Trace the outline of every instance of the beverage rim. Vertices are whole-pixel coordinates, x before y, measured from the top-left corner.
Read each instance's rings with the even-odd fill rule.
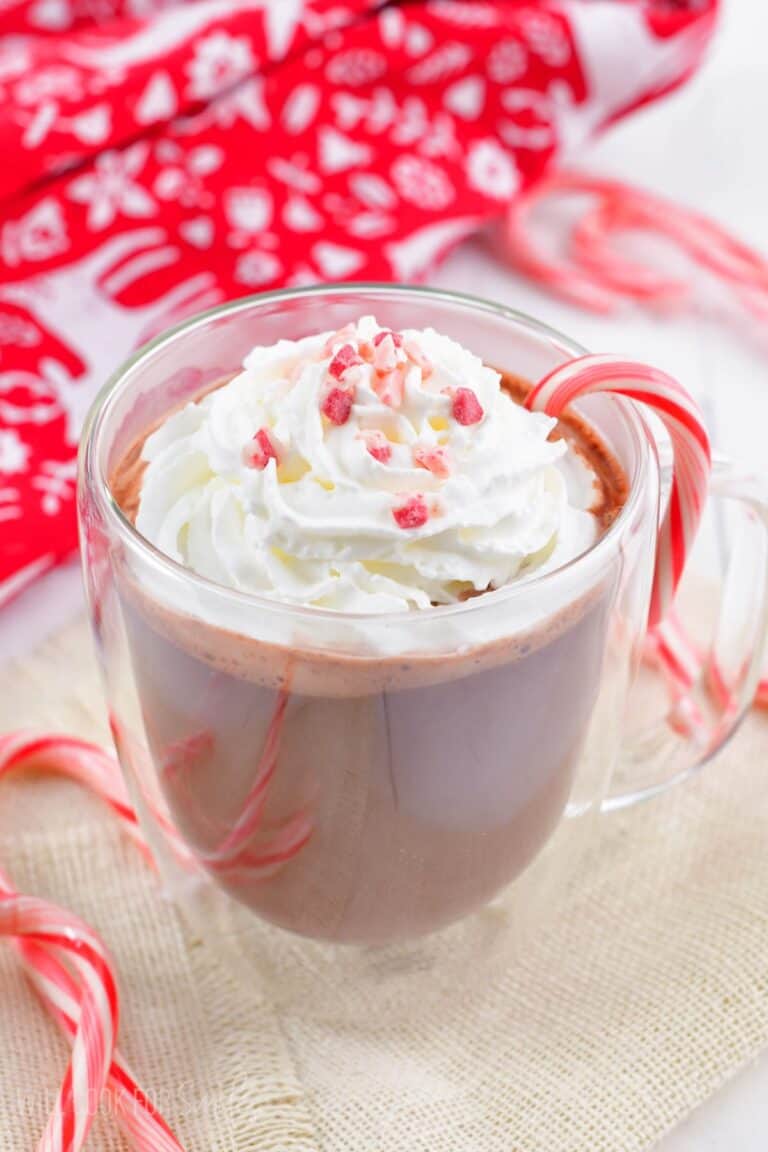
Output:
[[[294,604],[236,589],[201,575],[165,554],[137,530],[115,501],[98,455],[99,441],[112,404],[118,399],[133,372],[164,348],[220,316],[244,312],[258,306],[323,295],[348,296],[373,293],[419,297],[495,315],[553,343],[570,356],[584,356],[588,350],[553,327],[521,311],[476,295],[420,285],[373,281],[310,285],[248,295],[192,315],[141,346],[111,374],[92,402],[83,427],[78,458],[78,485],[97,497],[100,506],[116,531],[131,547],[174,576],[210,594],[229,597],[268,613],[328,622],[340,619],[384,624],[424,619],[435,620],[484,611],[524,594],[554,588],[588,559],[593,563],[603,554],[610,557],[640,499],[652,450],[642,417],[636,405],[620,396],[608,395],[594,398],[617,408],[630,434],[637,463],[636,474],[631,480],[627,500],[609,528],[591,548],[549,572],[531,575],[462,602],[416,611],[406,609],[385,613],[363,612],[354,613]]]

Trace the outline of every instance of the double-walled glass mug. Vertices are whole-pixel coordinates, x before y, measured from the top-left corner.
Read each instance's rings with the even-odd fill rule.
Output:
[[[625,717],[645,632],[665,471],[638,408],[618,396],[594,395],[575,405],[622,465],[629,485],[625,507],[592,549],[562,567],[454,605],[407,613],[356,615],[288,605],[214,584],[173,562],[140,536],[112,498],[108,477],[128,448],[166,412],[237,371],[250,348],[340,327],[368,312],[389,329],[433,327],[458,340],[499,370],[533,381],[583,350],[557,333],[500,305],[447,292],[397,286],[348,285],[279,292],[238,301],[190,320],[139,351],[107,384],[90,413],[81,454],[79,506],[90,611],[120,759],[143,826],[170,889],[192,908],[218,908],[199,922],[254,932],[267,953],[281,937],[295,951],[297,938],[259,925],[288,930],[344,971],[343,945],[381,946],[389,954],[439,954],[434,942],[474,921],[483,933],[492,921],[548,915],[602,809],[626,804],[690,772],[722,747],[748,708],[760,664],[768,588],[765,504],[729,468],[717,468],[713,494],[739,505],[741,526],[729,565],[712,653],[725,693],[713,694],[697,682],[688,699],[705,719],[697,740],[662,716],[627,744]]]

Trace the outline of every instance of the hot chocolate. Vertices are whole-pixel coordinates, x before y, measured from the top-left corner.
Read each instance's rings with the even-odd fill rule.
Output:
[[[598,540],[623,506],[627,486],[620,466],[590,427],[574,415],[556,425],[521,410],[526,384],[466,360],[435,334],[383,333],[367,320],[364,327],[316,338],[308,352],[283,345],[254,354],[243,375],[207,389],[204,397],[147,431],[115,465],[109,483],[119,507],[153,543],[202,575],[303,611],[339,614],[339,644],[318,646],[307,640],[300,613],[290,635],[206,615],[195,602],[171,603],[161,590],[125,580],[123,613],[147,737],[170,814],[202,865],[233,895],[276,924],[317,938],[375,943],[426,933],[478,907],[523,870],[546,841],[565,807],[600,678],[606,621],[618,573],[610,569],[586,592],[534,622],[516,622],[490,636],[476,631],[471,601],[515,580],[531,579],[571,560]],[[433,614],[443,640],[437,653],[420,641],[420,622]],[[373,647],[366,621],[392,614],[386,642]],[[321,411],[306,415],[311,396]]]

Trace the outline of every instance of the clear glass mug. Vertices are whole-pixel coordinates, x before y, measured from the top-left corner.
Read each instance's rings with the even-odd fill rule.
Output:
[[[768,595],[765,497],[724,465],[717,468],[713,494],[739,505],[741,525],[725,584],[711,658],[729,692],[715,697],[699,682],[690,692],[707,725],[697,742],[662,715],[628,742],[624,726],[644,638],[665,469],[635,406],[619,397],[591,396],[577,406],[620,460],[630,484],[627,506],[596,546],[564,567],[465,602],[420,613],[360,616],[291,607],[215,585],[172,562],[139,536],[111,498],[107,477],[128,446],[164,412],[237,370],[251,346],[336,328],[367,312],[391,329],[433,326],[468,346],[488,363],[533,381],[583,349],[561,335],[500,305],[448,292],[399,286],[349,285],[279,292],[242,300],[191,319],[142,349],[109,380],[90,413],[81,450],[79,504],[86,585],[118,753],[145,832],[169,888],[209,931],[237,940],[238,956],[252,959],[242,942],[250,932],[260,954],[278,956],[281,938],[293,956],[296,939],[264,927],[269,924],[303,936],[316,974],[324,957],[336,979],[354,971],[341,945],[377,945],[388,956],[433,956],[466,956],[456,942],[487,951],[489,925],[550,915],[602,810],[631,802],[698,767],[727,741],[749,706],[761,659]]]

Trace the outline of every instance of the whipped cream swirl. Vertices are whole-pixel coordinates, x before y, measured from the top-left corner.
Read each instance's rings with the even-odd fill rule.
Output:
[[[285,602],[349,612],[385,612],[447,604],[505,584],[521,574],[562,563],[593,544],[597,524],[588,512],[590,480],[584,498],[569,504],[567,443],[547,440],[555,421],[520,408],[500,386],[500,376],[467,349],[433,330],[390,332],[366,316],[343,330],[252,349],[237,377],[168,417],[144,444],[145,469],[136,524],[139,531],[167,555],[218,583]]]

